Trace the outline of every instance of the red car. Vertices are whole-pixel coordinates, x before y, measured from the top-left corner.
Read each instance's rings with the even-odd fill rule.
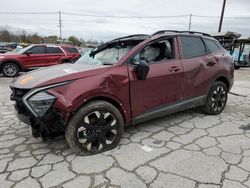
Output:
[[[80,54],[76,48],[68,45],[53,45],[40,44],[36,45],[32,45],[25,48],[16,53],[2,54],[0,56],[0,73],[1,73],[5,76],[10,77],[17,76],[21,71],[25,71],[36,68],[41,67],[49,66],[64,63],[76,62],[75,61],[80,58]]]
[[[124,126],[135,124],[175,112],[199,106],[207,114],[216,115],[222,112],[226,104],[228,92],[232,86],[234,77],[233,60],[226,50],[220,45],[218,41],[206,34],[193,32],[161,31],[150,36],[144,35],[134,35],[116,39],[100,46],[81,57],[75,64],[63,64],[31,72],[15,79],[10,86],[12,90],[11,100],[16,101],[15,107],[20,120],[31,125],[33,136],[38,137],[54,136],[64,133],[69,146],[77,153],[85,155],[94,154],[111,149],[117,146],[122,136]]]

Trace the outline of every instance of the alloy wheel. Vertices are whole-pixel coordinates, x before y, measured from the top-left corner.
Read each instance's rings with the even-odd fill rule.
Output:
[[[212,101],[211,106],[213,110],[213,111],[217,112],[222,110],[224,107],[226,102],[227,94],[225,90],[222,86],[218,86],[213,92],[212,97]]]
[[[17,73],[17,69],[14,65],[10,64],[8,64],[4,66],[3,70],[5,75],[11,77],[16,75]]]
[[[79,142],[86,150],[91,152],[105,150],[109,145],[113,143],[117,135],[117,121],[114,115],[113,115],[109,112],[99,111],[95,111],[90,113],[83,118],[83,122],[77,130],[77,137]]]

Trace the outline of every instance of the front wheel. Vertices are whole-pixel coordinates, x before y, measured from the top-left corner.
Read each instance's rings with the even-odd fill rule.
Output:
[[[216,81],[212,86],[208,94],[207,99],[205,104],[202,108],[202,109],[206,114],[211,115],[215,115],[219,114],[224,110],[227,100],[228,90],[225,84],[226,83],[224,83],[220,81]]]
[[[86,155],[90,155],[95,154],[106,151],[112,149],[118,145],[122,136],[123,132],[123,119],[118,109],[111,104],[105,101],[93,101],[81,107],[71,119],[66,129],[65,135],[67,142],[72,150],[78,154]]]
[[[10,62],[6,62],[8,63],[4,63],[2,66],[1,71],[2,72],[4,76],[9,77],[13,77],[18,75],[20,70],[19,69],[18,65],[14,63]]]

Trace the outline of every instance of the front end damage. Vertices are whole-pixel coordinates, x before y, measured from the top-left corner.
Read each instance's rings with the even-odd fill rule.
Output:
[[[52,96],[51,94],[47,93],[46,88],[42,88],[38,90],[20,89],[11,87],[12,93],[10,97],[11,101],[15,101],[15,105],[14,105],[17,117],[19,118],[19,120],[31,126],[32,134],[35,137],[43,137],[43,138],[47,137],[54,138],[55,136],[62,135],[64,132],[65,125],[64,121],[63,116],[60,112],[61,111],[52,105],[55,101],[55,97],[48,98],[48,96]]]

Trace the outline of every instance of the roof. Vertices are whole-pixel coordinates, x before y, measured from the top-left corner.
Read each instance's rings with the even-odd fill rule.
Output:
[[[175,34],[179,35],[186,34],[196,35],[210,37],[212,36],[210,34],[196,31],[186,31],[170,30],[161,30],[159,31],[158,31],[152,34],[151,36],[160,35],[166,35]]]
[[[71,48],[75,46],[64,44],[52,44],[42,43],[40,44],[31,44],[34,46],[46,46],[59,47],[59,46],[62,47],[69,47],[67,48],[71,47]]]
[[[231,39],[235,38],[236,39],[240,37],[242,35],[236,32],[227,31],[227,32],[212,33],[211,36],[215,38],[224,38],[222,37],[229,38],[233,38]]]
[[[237,39],[236,43],[239,42],[248,43],[249,45],[250,41],[250,38],[239,38],[241,39]]]

